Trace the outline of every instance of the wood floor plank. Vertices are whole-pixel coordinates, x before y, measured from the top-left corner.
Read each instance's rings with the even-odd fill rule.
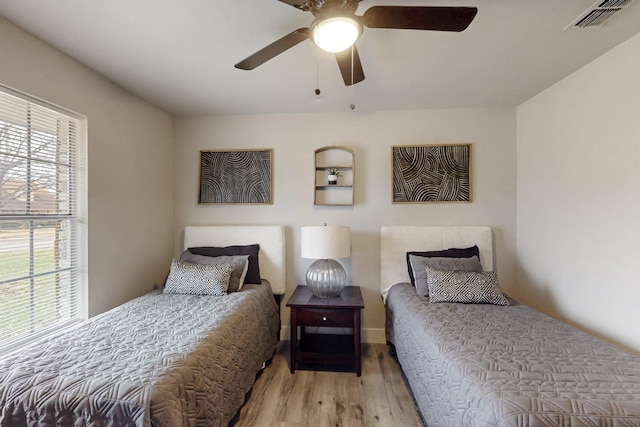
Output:
[[[382,344],[363,344],[362,376],[358,377],[353,372],[335,372],[327,371],[297,370],[292,375],[289,370],[289,342],[283,341],[279,345],[271,365],[266,368],[256,382],[247,400],[235,420],[231,425],[235,427],[305,427],[383,427],[399,425],[407,427],[422,427],[423,425],[412,398],[407,388],[398,363],[389,355],[387,346]]]

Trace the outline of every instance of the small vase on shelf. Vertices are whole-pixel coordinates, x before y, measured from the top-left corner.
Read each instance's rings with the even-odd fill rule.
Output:
[[[340,175],[340,171],[336,168],[330,168],[327,170],[328,178],[328,185],[337,185],[337,180]]]

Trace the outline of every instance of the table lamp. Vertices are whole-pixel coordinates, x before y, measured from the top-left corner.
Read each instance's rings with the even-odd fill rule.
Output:
[[[322,298],[331,298],[339,295],[346,284],[347,278],[344,268],[335,258],[346,258],[350,256],[350,231],[348,226],[328,226],[301,227],[301,258],[316,259],[309,268],[306,274],[306,282],[314,296]]]

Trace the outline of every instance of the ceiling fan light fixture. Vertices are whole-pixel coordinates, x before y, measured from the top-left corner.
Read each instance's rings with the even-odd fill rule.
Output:
[[[332,18],[320,19],[314,22],[311,27],[312,39],[319,48],[332,53],[341,52],[352,46],[360,36],[362,31],[362,25],[355,19],[348,17],[330,17]]]

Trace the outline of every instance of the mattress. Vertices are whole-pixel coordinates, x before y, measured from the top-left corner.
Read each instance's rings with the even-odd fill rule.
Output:
[[[428,297],[418,297],[412,285],[404,283],[392,286],[387,297],[387,339],[395,345],[398,358],[422,415],[430,427],[587,426],[640,427],[640,358],[626,353],[618,348],[526,306],[515,303],[507,307],[483,304],[429,303]]]
[[[226,426],[241,406],[261,367],[275,352],[279,322],[276,304],[269,284],[244,286],[242,291],[222,296],[166,295],[157,291],[143,296],[91,319],[72,329],[9,354],[0,360],[0,426],[51,425],[71,426],[84,425],[127,426]]]

